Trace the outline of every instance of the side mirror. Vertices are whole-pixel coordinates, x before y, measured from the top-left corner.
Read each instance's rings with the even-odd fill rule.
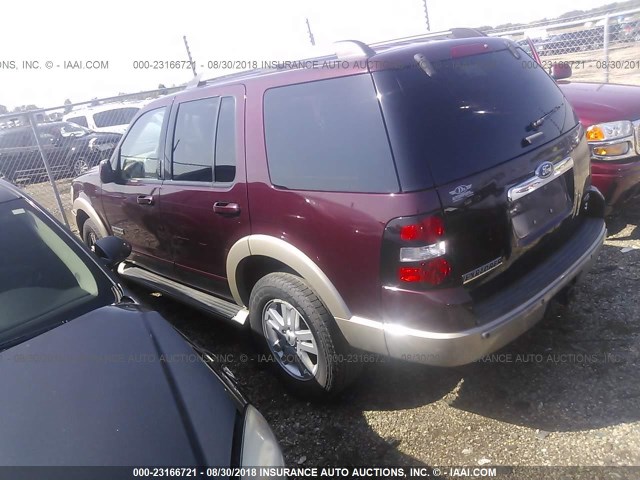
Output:
[[[129,256],[132,250],[131,245],[122,239],[114,236],[107,236],[97,240],[94,245],[94,251],[98,257],[102,259],[106,266],[112,269]]]
[[[556,80],[560,80],[565,79],[571,77],[572,73],[571,66],[567,63],[553,63],[551,70],[551,77]]]
[[[102,183],[112,183],[116,181],[116,174],[113,170],[109,158],[101,161],[99,165],[99,169],[100,179]]]

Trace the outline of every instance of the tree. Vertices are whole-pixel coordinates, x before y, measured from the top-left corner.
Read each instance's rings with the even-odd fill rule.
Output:
[[[9,113],[8,108],[6,106],[2,105],[0,105],[0,114],[5,114]]]
[[[64,102],[65,107],[64,109],[64,113],[66,114],[71,112],[72,111],[72,107],[70,106],[72,103],[70,99],[66,99]]]
[[[166,86],[164,84],[160,83],[158,86],[158,90],[160,90],[159,94],[162,95],[167,95],[168,93]]]
[[[24,112],[32,110],[35,110],[39,109],[36,105],[30,104],[29,105],[25,105],[17,106],[14,108],[13,112]]]

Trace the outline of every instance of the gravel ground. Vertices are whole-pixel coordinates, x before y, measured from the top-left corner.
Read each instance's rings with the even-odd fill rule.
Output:
[[[640,202],[636,202],[608,221],[609,236],[596,265],[579,286],[568,308],[553,304],[541,324],[487,360],[459,368],[441,369],[383,359],[367,368],[358,383],[334,403],[311,404],[288,395],[259,361],[243,329],[212,317],[148,291],[136,287],[139,297],[200,345],[221,356],[251,400],[269,420],[280,442],[289,466],[362,465],[432,465],[602,466],[640,465],[640,317]],[[41,200],[51,197],[48,184],[26,187]],[[63,200],[68,206],[68,182],[63,182]]]

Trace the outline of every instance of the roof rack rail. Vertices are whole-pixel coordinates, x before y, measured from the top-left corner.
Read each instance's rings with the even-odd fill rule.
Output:
[[[335,49],[335,53],[338,59],[342,60],[345,59],[357,59],[368,58],[375,54],[375,52],[369,45],[357,40],[343,40],[334,42]]]
[[[195,76],[185,85],[185,89],[190,89],[199,87],[203,85],[207,82],[206,81],[202,81],[201,78],[201,73]]]
[[[487,37],[487,35],[479,30],[471,28],[452,28],[447,30],[422,34],[394,39],[387,40],[370,44],[371,47],[377,47],[392,46],[398,44],[414,43],[417,42],[442,39],[455,39],[481,37]]]

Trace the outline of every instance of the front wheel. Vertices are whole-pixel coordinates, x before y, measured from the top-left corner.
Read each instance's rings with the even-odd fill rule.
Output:
[[[92,220],[88,219],[83,223],[82,234],[82,238],[86,245],[92,250],[96,242],[101,236],[98,229]]]
[[[251,327],[262,350],[264,350],[277,374],[286,386],[296,394],[306,397],[320,398],[333,396],[348,386],[357,376],[361,366],[356,356],[342,335],[333,318],[321,301],[304,280],[292,274],[278,272],[269,274],[258,281],[251,292],[250,303],[250,319]]]

